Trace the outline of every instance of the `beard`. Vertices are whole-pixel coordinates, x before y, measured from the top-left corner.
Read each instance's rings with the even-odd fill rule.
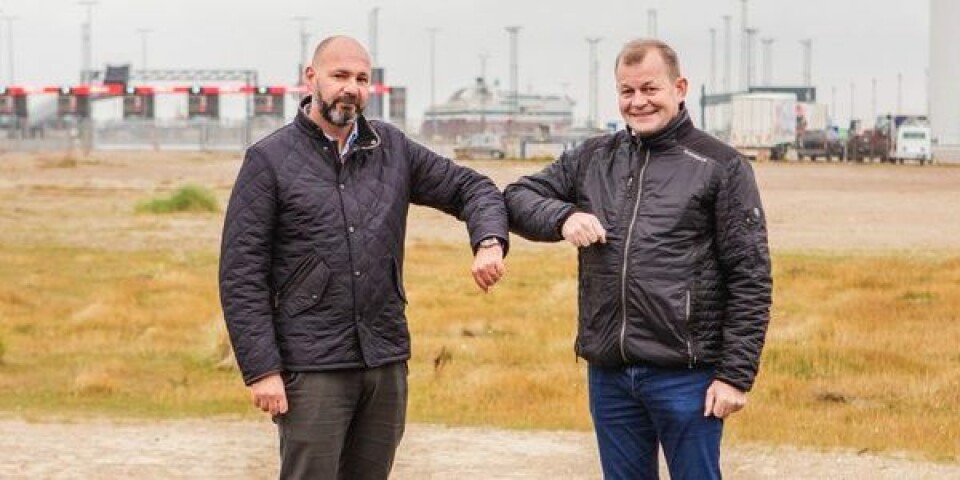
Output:
[[[356,119],[363,111],[363,107],[358,96],[349,94],[342,95],[333,99],[333,101],[328,103],[320,94],[319,89],[313,93],[320,109],[321,117],[332,124],[338,127],[345,127],[353,123]],[[346,109],[341,107],[350,105],[354,107],[351,109]]]

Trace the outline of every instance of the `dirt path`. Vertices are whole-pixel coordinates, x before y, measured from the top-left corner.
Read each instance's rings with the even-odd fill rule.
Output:
[[[33,423],[9,419],[0,421],[0,478],[61,479],[163,478],[207,478],[251,479],[276,478],[276,432],[270,422],[213,420],[163,421],[154,423],[89,421],[70,423]],[[600,479],[592,434],[577,432],[521,432],[471,428],[451,428],[429,425],[410,425],[400,449],[392,478],[398,480],[450,479],[463,480],[514,479]],[[750,445],[726,448],[723,461],[726,477],[738,479],[888,479],[895,480],[960,478],[960,464],[939,464],[847,452],[818,452],[793,448]]]
[[[223,214],[162,216],[134,215],[133,210],[136,203],[190,182],[214,189],[224,206],[240,163],[239,157],[224,154],[154,153],[130,154],[111,152],[90,159],[70,160],[51,155],[6,154],[0,157],[0,244],[31,244],[39,242],[96,248],[123,249],[215,250],[218,246]],[[960,168],[906,166],[775,163],[754,165],[768,217],[771,246],[776,250],[816,249],[834,251],[947,250],[960,248],[960,223],[955,220],[960,198]],[[413,207],[407,236],[413,241],[466,241],[465,228],[453,219],[432,209]],[[487,174],[502,186],[543,167],[535,163],[476,162],[469,165]],[[517,246],[530,246],[517,237]]]

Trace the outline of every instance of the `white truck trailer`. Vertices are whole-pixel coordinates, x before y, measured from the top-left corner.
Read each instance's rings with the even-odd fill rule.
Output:
[[[729,143],[747,157],[755,159],[782,159],[796,139],[796,122],[797,102],[795,93],[763,93],[742,93],[730,95],[729,103],[706,105],[704,130]]]

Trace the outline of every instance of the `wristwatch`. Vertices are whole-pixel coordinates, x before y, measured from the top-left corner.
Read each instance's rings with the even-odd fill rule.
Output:
[[[501,246],[500,240],[495,237],[487,237],[481,241],[478,245],[478,249],[494,247],[495,246]]]

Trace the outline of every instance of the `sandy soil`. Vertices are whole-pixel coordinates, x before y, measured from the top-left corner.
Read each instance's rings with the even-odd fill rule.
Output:
[[[76,160],[58,154],[0,155],[0,245],[29,245],[41,242],[95,248],[217,251],[222,214],[151,216],[133,214],[135,203],[189,182],[214,188],[224,205],[239,164],[239,156],[195,154],[111,154]],[[820,250],[864,252],[900,249],[916,252],[960,249],[960,222],[956,221],[960,195],[960,168],[781,164],[763,164],[755,166],[768,214],[771,244],[777,250]],[[0,478],[269,478],[276,475],[276,438],[271,422],[199,420],[146,423],[92,421],[33,423],[14,418],[0,419]],[[398,456],[394,479],[599,478],[595,447],[590,433],[558,432],[519,432],[420,425],[410,425]],[[880,457],[849,452],[819,452],[783,447],[740,445],[725,450],[724,469],[730,478],[887,478],[891,479],[960,478],[960,465],[917,462],[893,456]],[[465,241],[464,229],[446,217],[430,210],[414,209],[409,229],[412,241],[441,239]],[[488,162],[471,164],[503,185],[540,166]],[[530,245],[518,241],[514,248]]]

